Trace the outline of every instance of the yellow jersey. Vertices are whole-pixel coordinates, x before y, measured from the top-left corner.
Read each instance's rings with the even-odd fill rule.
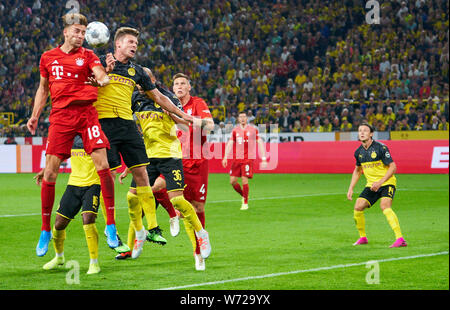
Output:
[[[98,175],[94,164],[90,156],[86,152],[83,147],[81,138],[77,136],[74,141],[74,144],[71,150],[71,155],[70,159],[71,167],[71,172],[69,176],[68,185],[83,187],[90,186],[96,184],[100,184],[100,179]]]
[[[388,169],[389,164],[393,162],[393,160],[388,149],[386,145],[374,140],[367,150],[361,145],[355,152],[354,154],[356,161],[356,165],[362,167],[364,175],[367,181],[366,187],[371,187],[373,183],[378,181],[385,176]],[[392,185],[396,186],[396,178],[393,174],[393,176],[383,183],[382,186],[388,185]]]
[[[132,98],[132,110],[136,116],[137,120],[141,127],[148,158],[182,158],[182,153],[181,144],[177,136],[177,129],[174,120],[168,115],[164,111],[161,107],[145,94],[134,91]],[[158,90],[167,97],[182,111],[182,105],[176,96],[168,90],[158,86]]]
[[[145,72],[142,67],[130,61],[124,64],[118,61],[116,61],[114,68],[108,75],[110,79],[109,84],[103,87],[99,87],[97,100],[93,105],[97,110],[99,119],[106,118],[117,118],[117,117],[128,120],[133,120],[131,105],[132,95],[137,83],[142,87],[144,91],[152,90],[156,87],[149,77]],[[100,60],[103,66],[106,67],[106,56],[100,56]]]

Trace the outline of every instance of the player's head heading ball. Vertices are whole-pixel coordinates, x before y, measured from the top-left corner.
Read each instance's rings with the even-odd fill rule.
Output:
[[[81,47],[83,43],[85,38],[86,28],[88,24],[87,18],[83,15],[79,13],[68,13],[62,17],[63,28],[64,28],[63,32],[65,40],[65,43],[75,48]]]
[[[117,30],[115,34],[114,41],[115,51],[123,56],[127,59],[133,58],[136,54],[138,42],[139,32],[137,29],[129,27],[122,27]]]

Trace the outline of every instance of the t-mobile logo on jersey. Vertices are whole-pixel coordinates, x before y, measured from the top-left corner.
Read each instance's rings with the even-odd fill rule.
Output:
[[[57,77],[54,79],[58,80],[63,78],[60,77],[63,75],[63,66],[52,66],[52,75]]]

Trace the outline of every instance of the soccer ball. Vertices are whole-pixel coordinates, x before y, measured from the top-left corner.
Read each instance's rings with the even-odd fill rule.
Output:
[[[88,44],[93,47],[96,48],[102,47],[108,43],[110,37],[110,33],[108,28],[107,27],[104,23],[98,21],[94,21],[94,22],[89,23],[86,30],[85,38]]]

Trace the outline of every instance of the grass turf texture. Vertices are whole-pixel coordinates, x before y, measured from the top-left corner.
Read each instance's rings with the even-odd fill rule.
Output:
[[[180,235],[175,238],[170,236],[167,212],[160,206],[157,212],[159,223],[168,242],[165,246],[146,243],[142,255],[136,260],[116,261],[115,252],[107,247],[103,231],[105,226],[102,214],[98,216],[100,274],[86,275],[89,258],[80,215],[68,226],[65,247],[66,262],[73,260],[79,263],[79,284],[67,284],[66,278],[73,279],[73,268],[45,271],[41,267],[55,256],[52,243],[45,257],[36,257],[35,249],[40,233],[40,189],[33,183],[32,174],[0,174],[0,290],[54,289],[73,290],[111,289],[116,290],[177,288],[193,284],[186,289],[215,290],[316,290],[355,289],[362,290],[449,289],[449,265],[448,254],[389,261],[379,263],[379,284],[368,284],[365,277],[370,270],[364,262],[443,252],[449,249],[449,206],[448,175],[397,175],[398,187],[393,205],[409,247],[390,249],[394,235],[379,207],[379,203],[366,211],[366,231],[370,244],[356,247],[351,246],[358,237],[353,218],[353,203],[365,184],[362,178],[356,187],[353,202],[346,200],[346,193],[351,176],[336,174],[306,174],[302,175],[258,174],[250,182],[249,210],[239,211],[241,199],[228,183],[228,174],[210,174],[206,212],[206,228],[210,234],[213,250],[204,272],[195,271],[191,245],[180,221]],[[127,240],[128,220],[126,198],[127,185],[116,184],[117,226],[123,241]],[[54,213],[65,188],[68,174],[61,174],[57,181]],[[281,275],[255,279],[251,277],[277,274]],[[357,266],[338,266],[360,262]],[[322,267],[334,267],[326,270],[313,270]],[[211,285],[200,285],[208,282],[216,282]],[[292,274],[284,273],[300,271]]]

